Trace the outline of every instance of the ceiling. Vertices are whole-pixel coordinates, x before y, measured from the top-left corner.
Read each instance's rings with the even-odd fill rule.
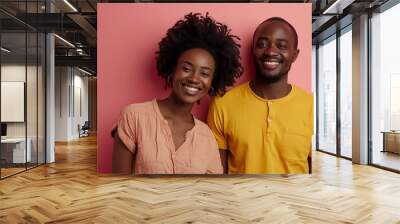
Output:
[[[178,0],[173,1],[161,0],[118,0],[47,0],[47,5],[45,0],[24,1],[18,0],[1,0],[0,5],[0,21],[2,33],[2,46],[13,49],[14,55],[29,53],[34,53],[38,45],[40,50],[43,46],[30,39],[34,38],[34,35],[28,35],[28,40],[25,40],[25,31],[34,33],[39,32],[55,32],[60,38],[55,38],[56,50],[56,65],[60,65],[77,66],[84,67],[91,71],[96,72],[97,34],[97,3],[106,2],[183,2]],[[312,3],[313,12],[312,23],[313,43],[317,42],[335,32],[338,20],[341,20],[340,26],[345,26],[351,23],[352,16],[356,16],[361,13],[379,6],[389,0],[285,0],[253,0],[249,1],[237,0],[194,0],[186,2],[259,2],[282,3]],[[25,49],[25,42],[29,43],[27,49]],[[67,43],[61,39],[67,40],[70,44]]]

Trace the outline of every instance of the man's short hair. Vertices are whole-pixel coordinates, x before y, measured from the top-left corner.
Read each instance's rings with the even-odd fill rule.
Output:
[[[295,41],[295,47],[297,50],[298,44],[298,35],[296,29],[286,20],[280,17],[272,17],[270,18],[265,20],[259,24],[253,34],[253,41],[254,43],[254,38],[255,34],[258,30],[261,25],[267,22],[276,21],[282,22],[288,25],[293,32],[294,33]]]

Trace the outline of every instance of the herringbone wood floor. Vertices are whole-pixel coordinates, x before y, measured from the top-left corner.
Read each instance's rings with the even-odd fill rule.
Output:
[[[221,177],[217,176],[206,177],[202,176],[159,176],[141,177],[98,175],[96,171],[96,139],[91,137],[66,144],[57,144],[56,151],[57,163],[40,167],[7,179],[0,181],[0,223],[179,223],[373,223],[400,223],[400,175],[367,166],[352,165],[350,161],[340,159],[321,153],[314,153],[314,175],[297,175],[286,177],[274,175],[250,175]]]

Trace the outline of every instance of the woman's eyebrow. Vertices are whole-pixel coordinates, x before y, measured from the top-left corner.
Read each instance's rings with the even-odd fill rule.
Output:
[[[194,66],[193,63],[192,63],[189,61],[183,61],[184,64],[187,64],[191,66]],[[202,66],[199,68],[205,69],[212,70],[210,67],[206,66]]]
[[[188,61],[183,61],[184,64],[188,64],[192,66],[194,65],[190,62]]]
[[[201,66],[202,69],[213,70],[209,67],[205,66]]]

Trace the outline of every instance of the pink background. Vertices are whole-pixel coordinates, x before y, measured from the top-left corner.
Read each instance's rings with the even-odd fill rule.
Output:
[[[128,104],[142,102],[157,98],[162,98],[168,95],[169,90],[164,91],[164,80],[157,76],[155,59],[158,43],[166,33],[167,29],[174,25],[176,21],[191,12],[209,13],[214,19],[227,25],[231,28],[233,34],[241,38],[241,55],[245,73],[237,84],[249,79],[253,71],[250,54],[250,47],[253,33],[258,24],[268,18],[276,16],[284,18],[292,24],[298,32],[300,53],[289,74],[289,81],[311,92],[311,4],[230,3],[151,3],[119,4],[101,3],[98,7],[98,78],[97,82],[98,88],[98,128],[97,139],[98,143],[97,156],[97,170],[101,173],[110,173],[112,166],[112,154],[113,140],[110,134],[110,130],[117,119],[122,108]],[[200,105],[196,105],[193,112],[197,117],[203,120],[206,116],[210,98],[202,100]]]

